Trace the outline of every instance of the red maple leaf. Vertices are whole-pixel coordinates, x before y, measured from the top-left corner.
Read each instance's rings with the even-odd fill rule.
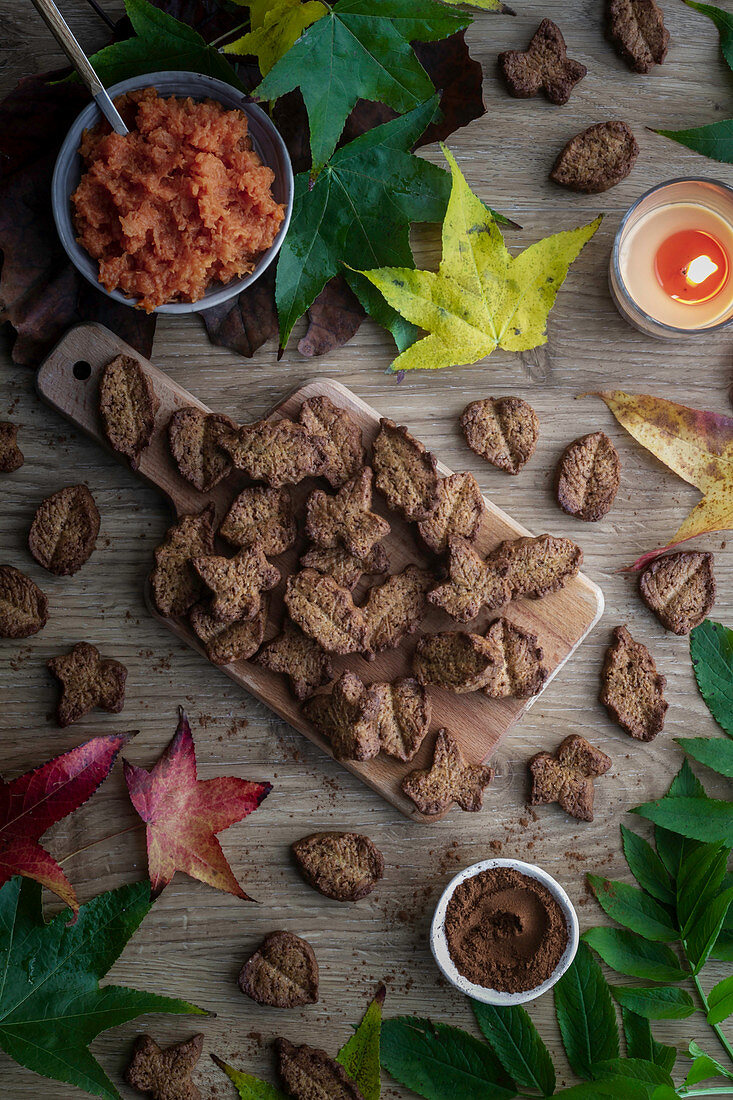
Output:
[[[76,912],[79,906],[74,889],[58,864],[38,842],[43,832],[85,803],[108,775],[122,746],[129,740],[131,733],[112,736],[97,737],[7,783],[0,777],[0,886],[16,875],[21,875],[35,880],[55,893]]]
[[[179,723],[174,737],[151,771],[124,762],[124,773],[133,805],[147,826],[148,864],[153,896],[157,896],[171,880],[176,870],[182,870],[192,877],[245,900],[251,900],[238,883],[223,853],[215,834],[246,817],[259,806],[272,789],[271,783],[256,783],[233,777],[198,780],[194,743],[186,713],[179,707]]]

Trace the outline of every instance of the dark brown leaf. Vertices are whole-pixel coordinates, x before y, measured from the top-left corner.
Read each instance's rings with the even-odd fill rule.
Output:
[[[308,311],[309,326],[306,333],[301,339],[298,345],[299,352],[306,357],[319,356],[343,346],[355,335],[366,315],[359,301],[341,275],[329,281]]]
[[[200,312],[210,341],[215,345],[227,347],[243,356],[251,358],[264,343],[278,332],[278,322],[274,296],[275,274],[274,262],[257,281],[234,299]]]

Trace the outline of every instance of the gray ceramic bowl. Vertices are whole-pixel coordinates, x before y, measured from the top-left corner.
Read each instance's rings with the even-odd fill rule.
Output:
[[[154,86],[162,96],[190,96],[195,99],[211,98],[230,108],[240,109],[247,115],[251,140],[263,163],[272,169],[275,176],[272,188],[274,199],[286,206],[285,216],[273,244],[259,258],[252,273],[224,285],[214,284],[201,299],[195,302],[178,302],[161,305],[155,312],[173,314],[197,312],[217,305],[237,295],[256,280],[276,257],[287,231],[292,211],[293,197],[293,174],[290,159],[283,140],[266,113],[235,88],[218,79],[190,72],[157,72],[129,79],[107,89],[112,98],[134,90]],[[69,130],[56,160],[52,183],[52,205],[54,218],[61,241],[71,261],[83,276],[98,289],[116,301],[131,306],[136,302],[119,291],[108,292],[98,282],[98,264],[77,242],[73,223],[70,197],[80,181],[82,166],[78,151],[83,131],[99,122],[103,116],[93,101],[79,115]]]
[[[430,946],[437,965],[447,980],[462,993],[480,1002],[495,1005],[521,1005],[533,1000],[548,991],[569,968],[577,951],[579,939],[579,928],[577,914],[566,892],[548,873],[538,866],[514,859],[495,858],[479,862],[464,869],[451,880],[438,901],[430,930]],[[514,869],[528,877],[536,879],[546,887],[558,903],[564,915],[568,930],[568,943],[555,969],[548,979],[535,988],[517,993],[508,993],[474,984],[459,972],[450,954],[445,928],[445,921],[448,904],[455,890],[459,884],[485,870],[498,867]]]

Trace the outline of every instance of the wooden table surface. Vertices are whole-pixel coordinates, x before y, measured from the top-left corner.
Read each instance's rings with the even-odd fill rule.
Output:
[[[624,876],[618,829],[627,808],[663,793],[683,760],[674,736],[715,731],[692,677],[686,639],[667,633],[639,601],[634,580],[615,571],[649,548],[666,543],[699,495],[634,443],[597,398],[574,399],[585,391],[620,387],[730,413],[731,337],[725,334],[688,344],[656,343],[623,324],[606,289],[609,250],[622,213],[645,189],[669,177],[701,173],[733,183],[732,168],[704,160],[645,128],[701,124],[733,113],[733,80],[718,56],[714,26],[676,0],[663,1],[672,40],[667,62],[648,76],[631,75],[602,36],[601,4],[578,0],[546,5],[520,0],[517,19],[478,14],[467,38],[484,68],[487,114],[449,139],[451,148],[476,193],[524,225],[510,240],[518,246],[605,213],[604,224],[572,270],[551,316],[547,347],[517,357],[500,351],[475,366],[410,375],[400,383],[385,373],[393,353],[384,334],[369,322],[347,347],[323,359],[305,360],[296,350],[299,326],[280,364],[272,341],[250,361],[210,345],[195,317],[160,320],[152,360],[212,407],[246,422],[262,414],[297,383],[324,373],[344,382],[384,414],[405,423],[453,469],[470,469],[493,500],[537,533],[547,530],[576,539],[584,549],[586,570],[605,592],[606,612],[593,634],[501,748],[482,814],[453,813],[431,828],[407,820],[151,619],[143,601],[143,580],[170,517],[156,493],[38,402],[31,371],[11,365],[7,339],[0,350],[0,417],[17,421],[26,465],[0,482],[0,557],[29,573],[49,594],[51,613],[47,629],[27,641],[0,643],[0,770],[12,777],[98,732],[140,729],[128,757],[150,767],[174,732],[179,703],[191,716],[201,778],[229,774],[273,781],[273,793],[256,813],[221,838],[232,868],[260,904],[243,904],[178,874],[109,975],[113,981],[190,999],[218,1014],[202,1021],[157,1017],[121,1027],[97,1040],[92,1048],[126,1098],[134,1095],[120,1080],[133,1037],[146,1028],[162,1043],[182,1040],[200,1027],[210,1051],[254,1073],[270,1073],[270,1041],[276,1034],[337,1050],[380,980],[388,986],[386,1013],[426,1014],[472,1028],[468,1004],[438,977],[426,939],[434,901],[455,870],[494,853],[534,860],[560,879],[577,905],[583,928],[603,918],[584,886],[585,871]],[[59,858],[95,840],[100,842],[63,864],[82,900],[146,874],[143,831],[104,839],[135,822],[119,767],[92,801],[46,836],[51,851]],[[666,730],[650,745],[633,741],[611,722],[597,700],[599,672],[611,629],[621,622],[649,646],[668,681]],[[330,902],[304,885],[289,859],[289,843],[316,829],[365,830],[385,853],[386,875],[376,892],[354,906]],[[97,551],[75,578],[52,578],[29,557],[25,537],[37,503],[54,490],[79,480],[89,483],[103,521]],[[321,1001],[305,1010],[281,1012],[259,1008],[237,991],[236,977],[244,959],[266,933],[279,927],[302,934],[313,945],[321,968]],[[581,825],[553,806],[528,812],[526,760],[537,749],[553,749],[568,732],[581,732],[613,757],[614,769],[597,786],[595,822]],[[525,45],[542,16],[557,17],[573,55],[590,70],[566,107],[509,99],[495,75],[497,52]],[[591,123],[619,117],[632,125],[642,151],[630,178],[603,196],[575,196],[550,184],[546,175],[564,141]],[[558,511],[550,486],[561,448],[578,435],[601,427],[613,437],[622,461],[621,488],[609,516],[586,526]],[[530,400],[541,420],[541,437],[535,457],[516,479],[493,468],[466,449],[456,419],[469,399],[513,393]],[[45,661],[84,639],[129,668],[126,708],[117,716],[96,712],[62,731],[52,719],[55,691]],[[9,90],[20,76],[59,64],[60,54],[27,0],[0,0],[0,91]],[[694,544],[715,551],[718,597],[714,617],[733,624],[733,556],[722,533]],[[40,1080],[3,1056],[0,1060],[0,1096],[23,1100],[39,1095]],[[63,9],[87,49],[102,42],[106,33],[82,0],[64,0]],[[531,1009],[563,1075],[564,1061],[550,996]],[[195,1076],[206,1100],[234,1096],[234,1090],[205,1055]],[[440,235],[431,229],[415,242],[421,266],[438,264]],[[655,1025],[657,1037],[687,1045],[693,1023]],[[73,1100],[76,1089],[52,1085],[56,1100]],[[409,1095],[385,1077],[383,1097]],[[105,8],[116,15],[122,4],[105,0]]]

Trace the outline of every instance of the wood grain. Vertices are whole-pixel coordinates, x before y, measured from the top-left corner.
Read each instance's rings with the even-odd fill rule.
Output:
[[[624,211],[647,188],[673,176],[710,175],[733,184],[733,168],[701,158],[646,128],[691,126],[733,116],[733,87],[712,24],[677,0],[660,0],[671,35],[669,59],[648,76],[632,76],[603,36],[603,3],[569,0],[563,4],[518,0],[516,19],[478,13],[466,39],[484,67],[487,114],[450,138],[450,146],[475,193],[524,225],[507,237],[515,252],[553,230],[571,228],[603,212],[604,224],[573,267],[552,311],[547,346],[519,357],[499,351],[477,365],[396,379],[385,372],[395,352],[387,336],[368,321],[346,348],[320,360],[305,360],[297,351],[298,328],[279,363],[274,340],[249,361],[209,344],[196,317],[160,321],[152,358],[179,386],[243,422],[263,415],[292,387],[327,374],[405,424],[452,468],[472,470],[487,496],[524,526],[573,537],[584,549],[584,569],[606,596],[604,619],[495,754],[497,773],[481,815],[453,813],[436,825],[408,821],[259,702],[249,697],[149,615],[142,595],[151,555],[171,519],[155,491],[37,400],[32,373],[13,367],[6,344],[0,358],[0,417],[18,422],[26,466],[0,480],[0,557],[30,574],[49,594],[52,616],[43,632],[21,644],[0,642],[0,770],[11,777],[99,732],[135,728],[141,731],[125,755],[150,767],[174,732],[179,702],[189,707],[201,777],[230,774],[274,782],[273,793],[256,813],[221,836],[231,866],[260,905],[248,906],[177,876],[110,973],[110,981],[194,999],[218,1016],[196,1022],[157,1016],[114,1029],[92,1047],[126,1100],[141,1100],[120,1077],[135,1036],[146,1029],[162,1042],[176,1042],[201,1028],[207,1040],[196,1078],[205,1100],[237,1100],[234,1088],[207,1058],[210,1051],[274,1082],[271,1041],[278,1034],[336,1051],[379,980],[387,981],[386,1013],[425,1014],[476,1032],[467,1001],[440,981],[426,939],[436,898],[455,871],[495,851],[540,864],[561,881],[577,908],[582,930],[605,919],[585,888],[586,871],[631,880],[620,847],[619,823],[644,831],[627,809],[664,792],[683,759],[674,737],[716,733],[694,683],[686,639],[667,634],[639,599],[634,578],[616,571],[648,549],[666,543],[700,495],[669,472],[619,428],[604,405],[579,393],[616,388],[659,395],[703,409],[730,413],[731,332],[681,344],[651,341],[621,322],[607,291],[610,246]],[[44,842],[57,858],[99,841],[63,864],[82,900],[146,873],[143,833],[103,839],[136,822],[118,768],[89,804],[50,832]],[[612,627],[622,622],[649,647],[668,681],[666,730],[650,745],[633,741],[611,722],[597,700],[599,670]],[[384,852],[387,872],[376,893],[353,906],[323,899],[303,883],[289,858],[289,844],[317,828],[366,831]],[[51,578],[33,563],[24,544],[33,513],[43,496],[73,481],[87,481],[103,513],[99,548],[75,578]],[[321,968],[321,1000],[307,1009],[277,1013],[256,1007],[238,992],[236,976],[246,955],[267,932],[286,927],[311,941]],[[580,732],[613,757],[614,769],[596,784],[595,822],[577,824],[552,805],[531,816],[526,807],[526,759],[539,749],[553,749],[567,732]],[[54,687],[44,662],[84,637],[129,667],[127,705],[119,717],[96,712],[63,732],[53,725]],[[601,428],[611,436],[620,453],[623,479],[612,511],[597,524],[584,524],[559,512],[551,490],[555,465],[564,447],[578,435]],[[567,138],[596,122],[617,118],[629,122],[642,150],[629,179],[602,196],[569,195],[546,177]],[[518,477],[508,477],[467,450],[456,420],[469,400],[514,393],[532,403],[542,424],[537,453]],[[559,22],[570,52],[590,70],[566,106],[509,98],[496,74],[497,53],[524,47],[545,15]],[[22,75],[63,65],[63,56],[34,10],[16,0],[0,0],[2,89],[7,92]],[[58,1100],[79,1100],[78,1089],[44,1082],[0,1054],[0,1096],[34,1100],[44,1088]],[[694,542],[714,552],[718,595],[713,617],[733,626],[733,553],[725,533]],[[559,1067],[559,1085],[574,1080],[564,1056],[550,995],[529,1008]],[[83,0],[64,0],[63,13],[87,50],[101,46],[108,33]],[[654,1036],[684,1049],[692,1036],[717,1055],[699,1014],[684,1022],[655,1021]],[[435,269],[441,248],[437,226],[413,235],[417,262]],[[710,793],[730,797],[730,785],[697,768]],[[712,963],[702,977],[706,990],[730,971],[729,964]],[[406,1100],[412,1094],[384,1076],[383,1100]],[[110,16],[122,14],[122,0],[103,0]],[[424,152],[440,164],[439,149]]]
[[[101,427],[98,406],[99,377],[105,365],[120,354],[137,358],[150,380],[160,404],[150,445],[142,452],[138,473],[168,497],[177,515],[200,511],[209,503],[214,503],[218,525],[246,479],[235,473],[206,494],[199,493],[179,475],[168,446],[167,427],[171,415],[180,408],[193,405],[211,411],[102,325],[77,325],[64,336],[37,371],[37,391],[46,402],[101,445],[107,446]],[[581,573],[561,591],[539,600],[518,600],[502,611],[507,618],[539,639],[550,680],[557,675],[601,616],[603,604],[602,590]],[[446,726],[454,733],[468,761],[488,762],[502,739],[538,698],[491,700],[477,692],[459,696],[432,687],[432,731]],[[331,756],[329,742],[306,719],[283,678],[250,660],[221,666],[221,671],[268,706]],[[428,817],[419,813],[401,789],[402,780],[412,769],[429,767],[435,737],[428,736],[415,759],[408,764],[381,755],[364,763],[341,761],[343,765],[408,817],[425,821],[440,819],[444,814]],[[290,393],[267,417],[296,419],[303,401],[324,395],[339,407],[346,409],[360,427],[365,445],[370,448],[379,430],[380,414],[341,384],[329,379],[314,379]],[[411,673],[411,659],[417,639],[417,634],[396,649],[385,651],[369,662],[358,656],[334,659],[335,675],[349,667],[367,682],[391,681]],[[374,505],[391,523],[391,532],[382,543],[389,557],[391,574],[400,573],[409,563],[436,569],[440,564],[420,547],[412,526],[387,509],[380,498]],[[501,542],[531,533],[487,499],[485,514],[475,547],[484,556]],[[301,536],[296,548],[272,560],[283,576],[270,601],[265,642],[279,633],[284,615],[282,601],[285,581],[298,567],[297,562],[307,543]],[[205,652],[185,618],[160,618],[171,631],[205,657]],[[432,609],[423,617],[422,632],[456,629],[456,623],[438,609]],[[310,479],[293,489],[295,509],[301,513],[314,482]],[[482,633],[492,617],[485,613],[467,628]],[[363,582],[354,595],[358,604],[367,593]],[[454,472],[439,461],[439,474],[447,477]]]

